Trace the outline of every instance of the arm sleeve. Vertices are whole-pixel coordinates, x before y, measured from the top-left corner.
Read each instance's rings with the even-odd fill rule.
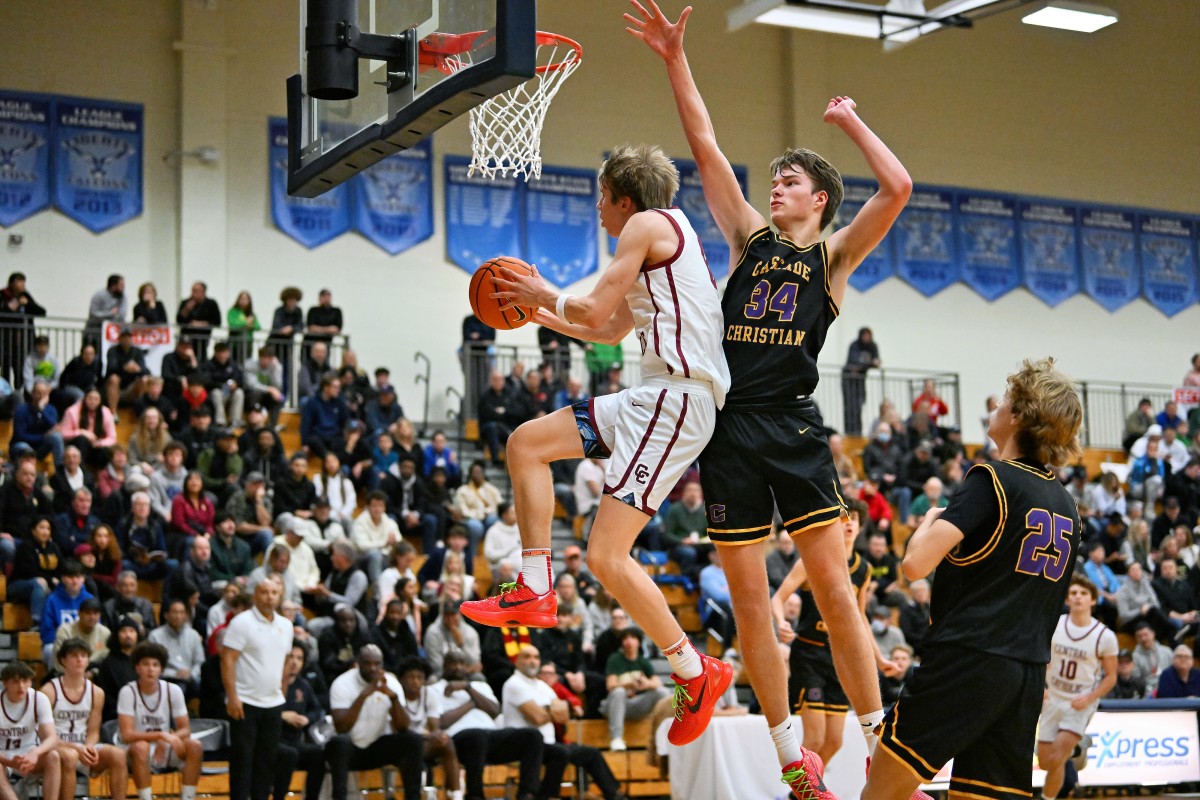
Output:
[[[1000,523],[1000,510],[994,474],[990,469],[978,465],[970,469],[962,485],[954,494],[940,519],[951,523],[963,533],[963,539],[957,550],[963,553],[974,553],[987,543]]]

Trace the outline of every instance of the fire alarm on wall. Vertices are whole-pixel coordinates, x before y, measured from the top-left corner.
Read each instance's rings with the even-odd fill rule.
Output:
[[[21,247],[23,244],[24,238],[22,234],[16,233],[10,233],[8,236],[8,243],[9,247],[16,248]]]

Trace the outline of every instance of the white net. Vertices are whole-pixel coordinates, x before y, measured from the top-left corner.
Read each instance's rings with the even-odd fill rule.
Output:
[[[474,175],[476,170],[489,178],[500,176],[524,177],[526,181],[540,176],[541,168],[540,139],[547,110],[560,87],[581,63],[581,49],[578,44],[564,38],[539,38],[537,73],[533,78],[507,91],[486,100],[469,112],[469,123],[472,140],[472,160],[468,174]],[[470,64],[470,53],[445,59],[449,71],[456,72]]]

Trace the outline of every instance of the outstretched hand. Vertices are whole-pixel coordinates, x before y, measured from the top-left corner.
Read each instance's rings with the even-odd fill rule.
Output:
[[[646,0],[650,12],[637,0],[629,0],[640,16],[628,13],[623,16],[632,25],[626,27],[627,32],[646,43],[655,53],[666,61],[682,52],[686,22],[692,11],[692,7],[688,6],[682,11],[678,20],[674,24],[665,16],[654,0]]]
[[[828,104],[823,116],[823,121],[830,124],[839,125],[854,118],[856,105],[855,101],[849,97],[838,96],[831,99]]]
[[[489,296],[502,302],[499,310],[503,311],[517,306],[526,307],[541,307],[552,306],[557,293],[540,275],[534,266],[532,276],[516,272],[504,266],[499,267],[500,276],[493,277],[494,286],[498,290]]]

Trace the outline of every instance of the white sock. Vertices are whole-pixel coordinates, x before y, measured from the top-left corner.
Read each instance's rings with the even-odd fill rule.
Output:
[[[146,788],[137,790],[139,800],[152,800],[152,790],[150,786]]]
[[[667,658],[675,674],[686,681],[699,676],[702,672],[702,662],[699,653],[685,634],[678,642],[662,650],[663,655]]]
[[[180,800],[195,800],[197,791],[197,786],[182,786],[181,791]]]
[[[553,581],[551,562],[551,551],[547,549],[528,549],[522,551],[522,564],[521,575],[523,583],[535,593],[540,595],[549,591]]]
[[[781,767],[785,767],[802,759],[802,754],[800,745],[796,738],[790,717],[777,725],[770,727],[770,734],[777,750],[777,754]]]
[[[878,742],[878,736],[874,733],[875,729],[883,721],[884,713],[882,709],[870,713],[858,716],[858,720],[862,729],[868,748],[868,757],[873,756]]]

